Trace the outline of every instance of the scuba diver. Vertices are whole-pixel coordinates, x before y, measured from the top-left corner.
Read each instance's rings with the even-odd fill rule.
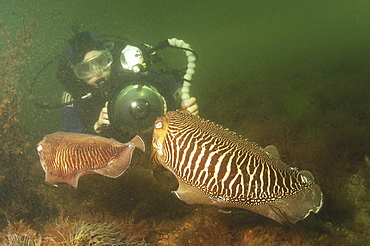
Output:
[[[138,45],[128,41],[113,42],[104,41],[92,32],[76,32],[68,42],[68,48],[60,60],[57,78],[64,88],[63,96],[62,121],[62,131],[71,132],[97,134],[107,137],[112,137],[119,141],[124,141],[136,134],[150,132],[156,118],[168,111],[185,108],[194,115],[198,115],[198,106],[195,98],[189,95],[189,88],[197,57],[196,53],[182,40],[172,39],[166,40],[153,47],[148,45]],[[154,66],[160,61],[157,51],[168,47],[172,47],[185,51],[188,63],[186,70],[173,70],[165,71]]]

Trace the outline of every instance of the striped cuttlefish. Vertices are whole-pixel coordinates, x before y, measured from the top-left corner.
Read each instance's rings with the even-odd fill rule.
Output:
[[[170,111],[164,116],[157,119],[154,126],[152,145],[152,159],[172,172],[177,179],[179,184],[178,189],[174,192],[178,198],[189,204],[197,204],[214,205],[220,208],[240,208],[250,210],[272,219],[280,223],[294,223],[305,218],[312,212],[317,213],[323,204],[323,195],[319,186],[314,181],[313,175],[308,171],[290,167],[281,160],[277,150],[273,145],[263,148],[247,139],[243,139],[235,133],[217,124],[182,111]]]
[[[128,168],[131,162],[133,152],[136,147],[145,152],[145,145],[143,140],[139,136],[135,136],[132,140],[127,143],[123,143],[95,135],[64,132],[56,132],[45,136],[43,140],[38,143],[37,149],[42,167],[45,172],[45,181],[53,185],[61,183],[66,183],[76,188],[80,177],[86,174],[95,173],[112,178],[116,178],[122,175]]]

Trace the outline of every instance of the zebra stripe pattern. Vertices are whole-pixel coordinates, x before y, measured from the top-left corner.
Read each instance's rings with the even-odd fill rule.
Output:
[[[187,113],[176,111],[166,113],[167,131],[161,147],[165,165],[187,184],[200,189],[211,197],[231,203],[250,205],[259,205],[293,195],[314,183],[295,169],[288,166],[253,142],[243,138],[217,124]]]
[[[49,171],[52,173],[56,173],[59,175],[63,175],[77,173],[87,169],[92,170],[98,169],[103,167],[107,165],[112,158],[123,150],[125,146],[112,146],[107,144],[101,145],[80,146],[76,146],[72,144],[65,144],[67,145],[58,146],[55,150],[55,159],[51,160],[50,161]]]

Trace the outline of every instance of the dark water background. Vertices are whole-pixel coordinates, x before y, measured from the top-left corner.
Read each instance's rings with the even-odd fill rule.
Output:
[[[0,5],[0,19],[13,34],[32,18],[39,23],[33,38],[32,46],[27,52],[28,59],[21,72],[22,78],[21,85],[28,88],[42,65],[55,56],[56,61],[43,72],[35,86],[37,99],[59,104],[61,88],[56,81],[55,76],[58,54],[65,49],[66,42],[72,35],[71,26],[76,25],[100,35],[124,36],[138,42],[155,44],[165,39],[174,37],[186,41],[199,55],[192,90],[198,101],[201,116],[219,123],[264,145],[273,144],[280,149],[288,164],[311,170],[324,191],[327,200],[322,212],[316,215],[322,223],[329,222],[339,226],[345,224],[349,230],[369,236],[369,199],[363,198],[369,195],[370,182],[360,174],[369,173],[370,166],[365,157],[370,153],[370,102],[369,98],[370,64],[370,0],[261,1],[101,1],[1,0]],[[27,102],[21,110],[22,131],[34,140],[33,146],[45,135],[60,130],[59,111],[39,109]],[[354,191],[362,192],[355,196]]]

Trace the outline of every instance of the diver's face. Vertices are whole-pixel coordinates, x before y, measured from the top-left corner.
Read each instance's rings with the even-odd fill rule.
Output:
[[[94,70],[91,77],[83,79],[85,83],[86,83],[96,88],[98,87],[97,83],[96,83],[99,79],[109,77],[109,76],[111,72],[111,66],[109,65],[108,67],[104,69],[101,69],[98,67],[91,68],[94,69]],[[99,51],[95,50],[93,50],[88,52],[87,52],[85,56],[84,57],[84,61],[86,61],[90,60],[95,56],[96,56]]]

